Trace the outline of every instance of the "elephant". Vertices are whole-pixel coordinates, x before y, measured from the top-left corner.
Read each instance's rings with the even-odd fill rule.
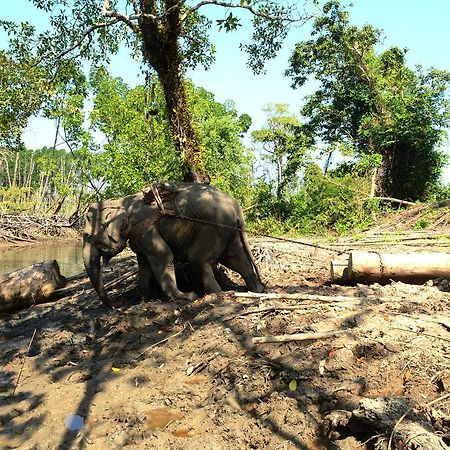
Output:
[[[188,263],[191,272],[195,273],[205,293],[218,293],[221,289],[214,275],[214,268],[219,263],[241,275],[250,291],[261,293],[265,289],[250,250],[244,227],[244,221],[242,209],[236,200],[223,191],[209,185],[190,183],[171,184],[171,195],[162,202],[158,194],[159,201],[151,203],[147,201],[144,192],[126,196],[118,199],[99,201],[90,206],[86,215],[86,222],[83,234],[83,259],[87,274],[99,297],[106,306],[113,307],[103,283],[100,266],[102,258],[104,264],[124,249],[128,242],[131,249],[137,256],[140,289],[145,293],[156,281],[165,296],[170,298],[192,300],[198,298],[196,292],[183,292],[178,288],[174,268],[174,263]]]

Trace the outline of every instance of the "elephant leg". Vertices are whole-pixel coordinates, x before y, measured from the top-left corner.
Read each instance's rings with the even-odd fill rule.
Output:
[[[174,260],[172,251],[156,230],[152,228],[145,237],[145,241],[142,243],[141,248],[145,249],[145,256],[151,268],[151,270],[156,280],[160,286],[164,294],[170,298],[176,298],[189,300],[193,300],[197,298],[197,295],[193,292],[187,292],[185,293],[179,290],[177,286],[173,260]]]
[[[155,277],[153,273],[150,265],[146,257],[138,252],[137,256],[138,266],[138,271],[139,285],[142,295],[145,297],[155,292],[155,288],[157,284]]]
[[[239,235],[236,235],[232,240],[226,253],[219,262],[228,268],[240,274],[243,278],[247,287],[251,291],[260,293],[266,290],[261,282],[253,264],[242,245]]]
[[[202,262],[204,263],[192,264],[192,269],[196,270],[196,276],[199,280],[206,294],[219,292],[222,290],[220,286],[215,277],[212,266],[209,262]]]

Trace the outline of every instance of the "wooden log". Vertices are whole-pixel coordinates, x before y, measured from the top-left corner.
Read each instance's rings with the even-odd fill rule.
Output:
[[[61,275],[57,261],[55,260],[40,263],[0,276],[0,313],[7,313],[28,307],[34,304],[43,303],[50,300],[56,290],[65,286],[67,282],[66,278]]]
[[[351,280],[349,275],[348,266],[348,261],[342,261],[336,260],[330,262],[330,281],[334,283],[344,282],[348,282]]]
[[[349,276],[356,281],[365,282],[386,282],[390,280],[414,283],[421,283],[434,278],[448,278],[450,275],[450,253],[409,253],[389,254],[370,251],[351,251],[348,266]]]

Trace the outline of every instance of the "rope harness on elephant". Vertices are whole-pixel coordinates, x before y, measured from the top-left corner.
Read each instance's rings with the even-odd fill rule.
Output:
[[[170,217],[219,227],[241,232],[241,234],[244,230],[243,226],[233,226],[209,221],[202,219],[190,217],[165,208],[163,204],[176,196],[178,192],[176,184],[166,181],[164,182],[156,182],[146,186],[143,189],[144,199],[144,203],[150,206],[156,206],[158,210],[156,217],[152,224],[155,223],[163,217]]]
[[[143,188],[144,202],[150,206],[157,206],[158,210],[154,217],[142,221],[137,225],[147,226],[152,225],[158,221],[163,217],[170,217],[204,224],[238,231],[243,239],[242,233],[245,232],[244,223],[237,226],[233,226],[186,216],[182,214],[177,214],[174,210],[169,210],[164,207],[164,203],[177,195],[177,184],[167,181],[162,182],[158,182],[148,185]],[[274,236],[270,235],[260,234],[259,236],[300,245],[312,247],[340,254],[344,253],[344,251],[313,243]]]

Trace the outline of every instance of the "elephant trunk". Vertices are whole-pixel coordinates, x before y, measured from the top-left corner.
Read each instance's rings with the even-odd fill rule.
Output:
[[[86,271],[89,278],[93,286],[102,302],[107,306],[111,308],[112,306],[110,299],[109,299],[103,283],[103,280],[101,274],[100,264],[101,256],[99,252],[96,247],[89,242],[89,237],[84,235],[83,254],[83,258]]]

